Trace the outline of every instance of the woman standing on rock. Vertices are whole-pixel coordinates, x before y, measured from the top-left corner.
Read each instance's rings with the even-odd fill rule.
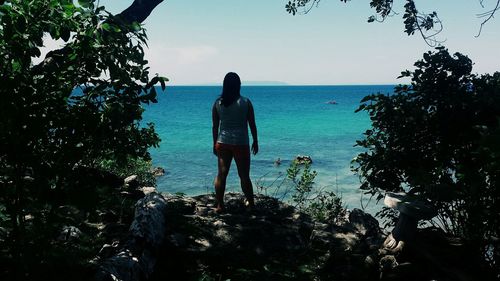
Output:
[[[221,213],[224,209],[224,195],[226,184],[226,180],[230,167],[232,159],[235,159],[242,190],[246,198],[245,204],[250,207],[254,207],[253,189],[249,174],[250,170],[250,152],[248,132],[249,126],[253,139],[251,149],[254,155],[258,153],[258,141],[253,106],[249,99],[240,95],[241,82],[239,77],[236,73],[230,72],[224,77],[222,94],[215,102],[212,109],[213,133],[213,152],[218,158],[218,173],[214,181],[216,195],[217,205],[216,211]]]

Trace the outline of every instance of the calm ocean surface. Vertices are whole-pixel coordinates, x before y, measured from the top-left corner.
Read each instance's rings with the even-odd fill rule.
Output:
[[[350,171],[350,161],[361,150],[353,146],[370,124],[368,116],[364,112],[354,113],[363,97],[374,92],[391,93],[394,87],[390,85],[375,86],[252,86],[242,87],[241,94],[251,99],[254,106],[259,137],[260,152],[252,158],[251,175],[254,185],[270,186],[277,178],[281,179],[291,161],[299,154],[312,156],[313,162],[312,168],[318,172],[316,183],[317,188],[324,188],[341,194],[344,201],[350,208],[360,207],[361,194],[358,177]],[[220,95],[221,87],[211,86],[172,86],[167,88],[165,93],[159,94],[158,103],[146,107],[143,119],[147,122],[154,122],[162,141],[159,148],[151,150],[154,165],[164,167],[167,173],[158,179],[158,190],[165,192],[182,192],[189,195],[201,194],[213,191],[212,183],[217,171],[216,158],[212,153],[211,116],[211,108],[215,99]],[[227,184],[227,191],[240,191],[236,167],[233,161]],[[279,166],[274,166],[274,160],[280,157],[283,163]],[[334,99],[338,104],[327,104]]]

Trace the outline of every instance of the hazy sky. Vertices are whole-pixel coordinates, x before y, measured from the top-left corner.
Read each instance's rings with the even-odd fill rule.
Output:
[[[158,73],[171,79],[171,85],[220,84],[227,71],[236,71],[244,81],[280,81],[292,84],[389,84],[403,82],[396,79],[402,70],[411,69],[414,62],[422,57],[422,53],[431,49],[418,35],[410,37],[403,33],[402,6],[395,6],[395,10],[401,13],[381,23],[367,23],[367,18],[373,14],[368,1],[351,1],[346,4],[338,0],[322,0],[319,6],[306,15],[292,16],[285,11],[286,0],[166,0],[158,6],[144,23],[149,35],[149,48],[146,55],[149,61],[152,73]],[[474,71],[478,73],[492,72],[500,69],[500,21],[494,19],[487,24],[479,38],[475,38],[481,22],[475,15],[487,10],[480,7],[479,0],[416,0],[417,8],[427,11],[437,11],[444,24],[444,30],[440,35],[451,52],[459,51],[469,56],[475,63]],[[131,4],[133,0],[101,0],[100,3],[113,13],[118,13]],[[494,4],[492,0],[486,0],[484,4]],[[401,5],[404,0],[396,0],[397,5]]]

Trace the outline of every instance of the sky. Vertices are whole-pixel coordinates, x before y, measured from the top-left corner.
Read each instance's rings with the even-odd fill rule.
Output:
[[[312,9],[309,14],[292,16],[286,12],[285,5],[289,0],[165,0],[152,13],[144,23],[149,39],[146,55],[152,74],[157,73],[170,79],[170,85],[220,85],[225,74],[230,71],[237,72],[243,81],[278,81],[293,85],[395,84],[407,82],[397,79],[401,71],[413,68],[413,63],[422,57],[423,52],[432,50],[419,35],[408,36],[403,32],[404,26],[402,16],[404,0],[396,0],[394,8],[399,14],[387,19],[384,23],[367,23],[367,18],[374,13],[367,0],[342,2],[338,0],[322,0],[317,8]],[[477,73],[490,73],[500,69],[500,20],[493,18],[484,28],[480,38],[475,37],[482,21],[476,15],[485,11],[494,4],[492,0],[483,1],[487,8],[482,8],[478,0],[446,0],[434,1],[416,0],[417,8],[427,12],[437,11],[444,25],[444,30],[439,36],[451,53],[460,52],[470,57],[475,63],[473,71]],[[133,0],[99,0],[113,14],[119,13],[131,4]]]

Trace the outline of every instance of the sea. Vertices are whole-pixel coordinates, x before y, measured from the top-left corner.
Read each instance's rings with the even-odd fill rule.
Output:
[[[366,112],[355,112],[364,96],[374,93],[392,93],[395,85],[355,85],[351,86],[242,86],[241,95],[249,98],[254,106],[259,142],[259,153],[251,158],[251,176],[255,192],[276,196],[288,201],[290,185],[286,177],[286,170],[297,155],[306,155],[312,157],[311,169],[317,172],[313,189],[332,191],[337,194],[348,208],[363,208],[368,211],[378,209],[377,204],[359,189],[360,180],[351,170],[351,161],[362,149],[355,146],[356,140],[362,139],[365,131],[370,128],[370,119]],[[217,159],[212,152],[212,127],[211,110],[214,102],[221,92],[221,86],[168,86],[164,92],[159,91],[158,102],[145,107],[144,122],[153,122],[161,140],[160,146],[150,150],[154,165],[165,168],[166,174],[158,178],[157,187],[159,191],[192,195],[213,193],[213,181],[217,171]],[[235,164],[233,160],[227,182],[226,192],[240,192],[240,185]],[[280,165],[274,164],[278,157],[281,161]]]

